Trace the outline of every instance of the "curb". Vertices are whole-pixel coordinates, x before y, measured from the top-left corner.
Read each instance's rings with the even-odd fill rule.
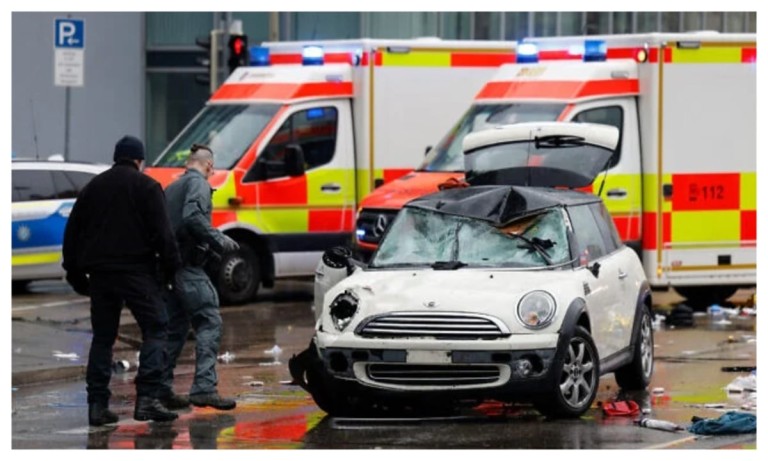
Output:
[[[41,384],[59,381],[71,380],[84,378],[86,374],[86,365],[79,365],[77,366],[72,366],[43,369],[15,372],[12,375],[12,386],[33,385]]]

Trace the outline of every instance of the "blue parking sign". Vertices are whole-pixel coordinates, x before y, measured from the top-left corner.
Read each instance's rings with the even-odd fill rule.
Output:
[[[54,42],[54,48],[80,49],[84,49],[84,19],[57,18],[55,19]]]

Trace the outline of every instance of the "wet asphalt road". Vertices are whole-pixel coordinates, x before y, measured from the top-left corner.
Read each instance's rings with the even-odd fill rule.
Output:
[[[287,358],[305,348],[312,334],[313,318],[309,308],[313,288],[309,282],[282,282],[277,289],[263,292],[255,304],[223,308],[224,330],[221,353],[228,352],[232,360],[218,364],[220,393],[237,397],[239,407],[229,412],[197,408],[183,411],[174,423],[149,423],[132,420],[137,328],[126,315],[114,357],[130,361],[134,368],[113,376],[111,408],[121,417],[116,427],[90,428],[87,423],[87,406],[84,380],[16,387],[12,394],[12,449],[38,448],[175,448],[264,449],[281,448],[394,449],[447,448],[539,449],[756,448],[756,435],[696,437],[685,431],[671,433],[634,426],[631,417],[604,417],[597,404],[580,419],[554,421],[545,419],[527,405],[503,405],[491,401],[448,417],[387,419],[344,419],[327,417],[301,388],[288,384]],[[603,376],[596,402],[629,399],[637,401],[652,417],[688,425],[692,416],[716,418],[728,409],[738,409],[741,400],[727,397],[723,388],[740,374],[720,371],[723,366],[756,366],[755,318],[733,318],[730,325],[716,325],[707,317],[697,317],[697,328],[659,329],[655,334],[656,369],[650,390],[633,394],[621,394],[612,375]],[[51,286],[36,294],[13,296],[16,321],[46,322],[89,332],[87,303],[24,310],[19,308],[74,299],[67,289]],[[181,357],[176,380],[176,392],[187,392],[192,379],[194,341],[189,341]],[[705,408],[704,404],[723,403],[724,409]],[[282,351],[276,357],[269,352],[276,344]],[[663,393],[652,393],[653,388],[663,388]]]

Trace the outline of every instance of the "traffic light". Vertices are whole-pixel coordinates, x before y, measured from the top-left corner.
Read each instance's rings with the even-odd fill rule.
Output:
[[[246,66],[249,64],[249,53],[248,49],[247,36],[242,34],[236,34],[234,35],[230,35],[228,43],[228,66],[230,75],[237,67]]]
[[[211,81],[211,66],[212,62],[211,39],[210,35],[206,37],[197,37],[195,41],[196,45],[202,48],[206,52],[196,58],[197,64],[201,65],[206,71],[204,75],[195,75],[195,81],[201,84],[209,85]]]

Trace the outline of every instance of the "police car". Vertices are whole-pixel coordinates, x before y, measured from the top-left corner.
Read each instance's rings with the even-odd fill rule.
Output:
[[[109,165],[55,161],[19,160],[13,159],[12,164],[12,278],[14,291],[23,291],[32,280],[63,278],[64,271],[61,265],[63,236],[67,219],[78,193],[93,177],[109,168]]]
[[[623,244],[599,195],[576,190],[590,186],[613,156],[620,137],[615,126],[550,122],[517,124],[468,135],[463,142],[467,184],[412,200],[399,212],[367,266],[351,262],[343,251],[328,251],[316,271],[316,328],[310,347],[288,363],[295,381],[311,393],[318,406],[332,415],[373,415],[378,411],[429,406],[443,409],[490,399],[511,402],[531,402],[543,414],[554,417],[578,417],[589,409],[595,398],[600,376],[613,371],[620,388],[641,390],[649,384],[653,371],[653,334],[651,326],[651,292],[637,253]]]

